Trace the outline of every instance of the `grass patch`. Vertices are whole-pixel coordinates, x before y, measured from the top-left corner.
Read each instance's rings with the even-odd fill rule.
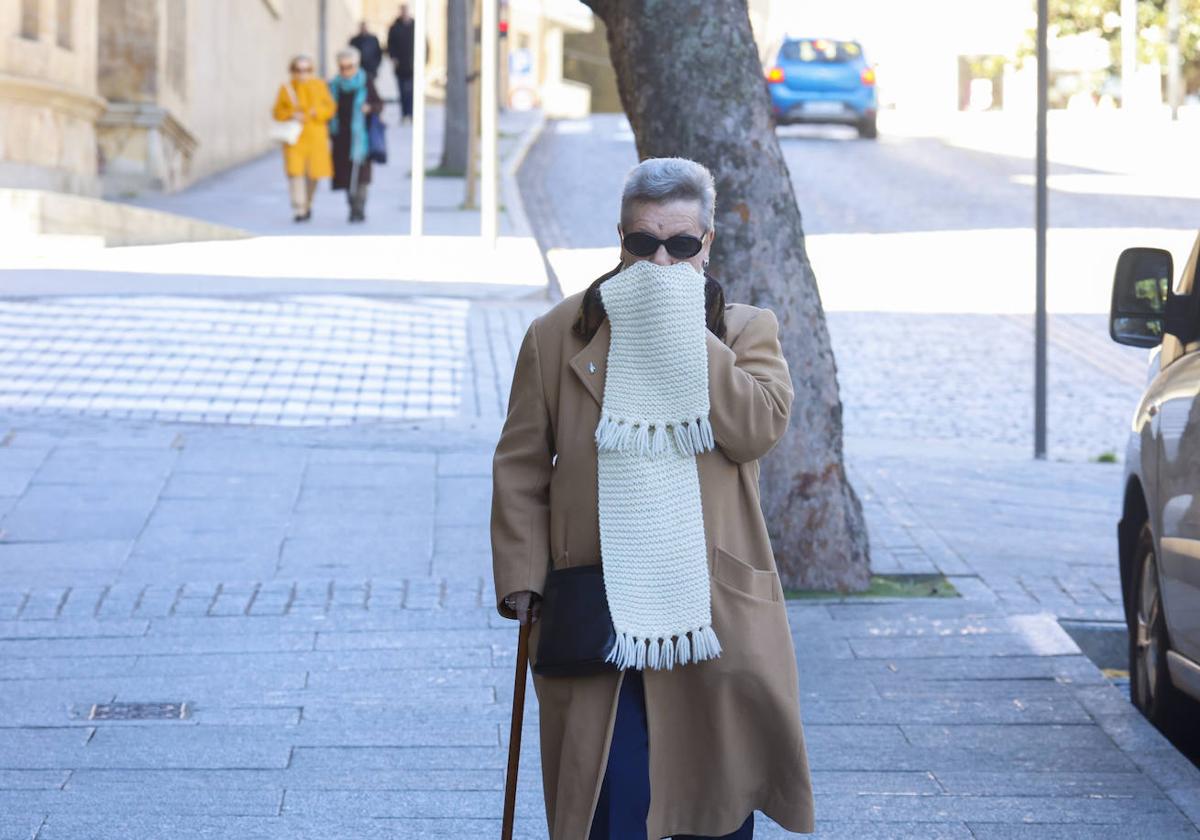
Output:
[[[1097,456],[1093,461],[1100,463],[1117,463],[1117,453],[1110,451],[1106,451]]]
[[[477,211],[481,209],[479,205],[468,205],[465,203],[460,203],[457,207],[458,210],[467,211]],[[497,208],[499,212],[506,212],[507,208],[504,202],[497,202]]]
[[[832,599],[855,598],[904,597],[960,597],[959,591],[941,574],[895,574],[893,575],[871,575],[869,588],[859,592],[839,592],[835,590],[805,590],[785,589],[785,599]]]

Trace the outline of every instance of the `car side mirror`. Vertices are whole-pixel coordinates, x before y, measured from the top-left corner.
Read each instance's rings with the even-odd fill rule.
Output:
[[[1173,272],[1173,260],[1169,251],[1155,248],[1130,248],[1122,252],[1118,258],[1113,284],[1109,326],[1111,338],[1118,343],[1138,347],[1154,347],[1161,343],[1164,330],[1164,320]]]

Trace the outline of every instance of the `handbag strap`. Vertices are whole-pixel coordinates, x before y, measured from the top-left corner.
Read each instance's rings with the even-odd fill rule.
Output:
[[[283,85],[292,104],[294,109],[299,109],[298,97],[296,96],[291,83]]]

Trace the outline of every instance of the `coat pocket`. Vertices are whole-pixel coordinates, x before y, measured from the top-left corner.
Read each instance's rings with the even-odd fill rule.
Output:
[[[718,545],[715,550],[713,574],[718,580],[743,594],[769,601],[779,602],[783,600],[782,587],[775,571],[757,569]]]

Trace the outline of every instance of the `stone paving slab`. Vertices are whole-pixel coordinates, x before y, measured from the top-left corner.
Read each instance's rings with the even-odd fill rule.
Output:
[[[364,840],[420,840],[427,837],[466,837],[499,836],[500,819],[409,819],[345,817],[331,819],[309,814],[289,814],[277,817],[179,817],[111,816],[100,817],[50,816],[37,835],[38,840],[74,840],[78,838],[164,836],[186,840],[197,838],[236,837],[246,840],[272,840],[282,836],[299,840],[327,840],[331,837],[350,836]],[[540,840],[544,835],[545,827],[534,820],[517,820],[513,836],[515,840]]]
[[[12,494],[0,530],[0,646],[0,793],[24,838],[191,837],[476,837],[498,833],[517,626],[495,615],[486,529],[495,416],[321,427],[269,427],[14,411],[0,416],[0,472]],[[1099,529],[1111,507],[1113,465],[1039,462],[1003,446],[962,449],[932,441],[915,453],[889,438],[849,437],[849,465],[862,497],[880,570],[942,571],[965,597],[943,599],[797,602],[789,606],[821,837],[892,838],[1196,836],[1200,773],[1135,712],[1122,688],[1107,681],[1054,620],[1062,615],[1110,617],[1119,612],[1111,576],[1111,528]],[[95,492],[105,513],[137,502],[141,530],[107,538],[64,527],[30,543],[7,526],[36,510],[59,520],[75,516]],[[535,693],[528,688],[516,836],[544,839]],[[85,720],[80,711],[113,700],[191,702],[193,715],[180,721]],[[498,317],[494,379],[503,391],[528,308],[512,307]],[[790,836],[759,814],[756,837]],[[173,792],[147,805],[138,796],[159,789]],[[1027,512],[1036,527],[1012,528]]]

